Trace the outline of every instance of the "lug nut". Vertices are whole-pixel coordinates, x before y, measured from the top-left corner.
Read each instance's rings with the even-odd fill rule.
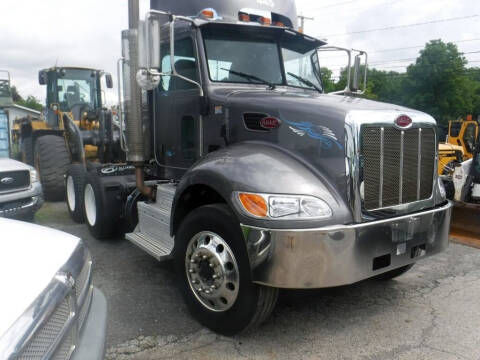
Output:
[[[198,292],[202,292],[204,290],[202,288],[198,288],[197,290]]]
[[[194,274],[195,272],[195,270],[191,269],[190,269],[187,271],[191,274]]]
[[[192,280],[193,285],[194,284],[198,284],[199,283],[198,280]]]
[[[202,258],[204,260],[206,260],[208,258],[207,255],[203,255]]]
[[[212,286],[210,287],[213,291],[214,290],[218,288],[214,285],[210,285]]]
[[[191,263],[193,264],[197,262],[193,259],[191,259],[190,262]]]
[[[207,294],[211,294],[211,291],[209,290],[205,290],[206,295]]]
[[[212,279],[217,279],[218,277],[215,273],[212,277]]]
[[[209,263],[209,267],[212,268],[216,267],[215,266],[215,264],[213,263]]]

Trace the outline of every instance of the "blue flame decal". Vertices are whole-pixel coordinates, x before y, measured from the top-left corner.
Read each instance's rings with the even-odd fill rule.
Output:
[[[339,143],[337,138],[333,131],[330,128],[320,125],[313,124],[309,122],[294,122],[286,121],[284,122],[291,126],[288,127],[296,134],[300,136],[304,136],[306,135],[313,139],[319,140],[324,146],[330,149],[335,146],[339,149],[343,149],[343,146]]]

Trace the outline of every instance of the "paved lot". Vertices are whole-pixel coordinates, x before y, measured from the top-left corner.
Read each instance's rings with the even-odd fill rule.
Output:
[[[36,217],[36,222],[66,231],[82,237],[91,249],[95,264],[94,284],[106,294],[109,305],[108,351],[106,359],[242,359],[411,359],[480,359],[480,250],[452,244],[447,252],[419,263],[408,273],[391,282],[366,281],[355,285],[332,289],[309,291],[282,291],[274,314],[262,327],[251,333],[231,338],[218,336],[202,328],[190,317],[175,286],[175,274],[170,263],[160,264],[123,239],[99,242],[90,237],[85,226],[71,223],[64,204],[47,204]]]

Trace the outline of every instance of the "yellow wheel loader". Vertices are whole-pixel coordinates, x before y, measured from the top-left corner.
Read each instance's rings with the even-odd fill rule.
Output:
[[[35,166],[39,172],[46,200],[63,200],[65,193],[65,175],[71,164],[77,164],[81,167],[85,168],[88,161],[108,163],[118,159],[123,155],[119,145],[119,131],[110,111],[103,106],[103,93],[102,86],[103,78],[107,88],[113,88],[111,75],[100,70],[86,68],[68,67],[54,67],[39,71],[39,83],[46,86],[46,106],[41,119],[24,118],[16,122],[15,127],[23,161]]]
[[[455,166],[453,173],[452,180],[454,188],[454,195],[453,200],[455,204],[452,219],[451,235],[453,239],[476,247],[480,247],[480,136],[477,135],[476,140],[470,144],[472,148],[471,158]]]

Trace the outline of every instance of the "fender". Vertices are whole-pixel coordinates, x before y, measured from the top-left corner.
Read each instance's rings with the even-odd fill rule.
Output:
[[[267,228],[310,228],[329,225],[351,223],[353,220],[350,208],[337,191],[333,181],[313,168],[300,157],[282,148],[270,143],[262,142],[244,142],[223,148],[207,155],[190,168],[179,183],[172,206],[171,227],[172,235],[174,235],[176,223],[176,212],[179,201],[186,190],[196,185],[204,185],[213,189],[224,199],[234,212],[242,224]],[[329,219],[319,221],[305,220],[293,220],[285,221],[254,219],[245,215],[233,195],[234,191],[241,191],[259,193],[312,195],[322,199],[328,203],[334,215]]]

